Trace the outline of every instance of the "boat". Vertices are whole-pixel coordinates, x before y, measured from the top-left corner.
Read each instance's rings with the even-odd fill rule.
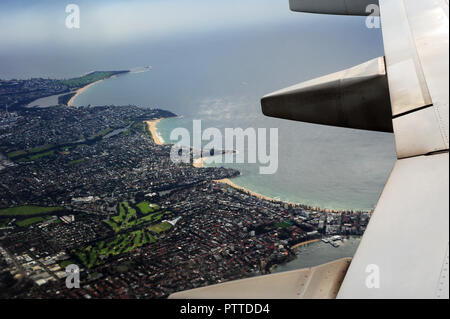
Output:
[[[329,243],[331,244],[331,245],[336,248],[340,246],[340,244],[336,242],[333,241]]]

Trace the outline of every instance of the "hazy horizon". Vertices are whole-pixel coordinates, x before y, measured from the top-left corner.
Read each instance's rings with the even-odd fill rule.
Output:
[[[219,45],[224,37],[247,35],[254,38],[266,37],[266,45],[260,49],[272,51],[273,60],[267,63],[280,63],[280,58],[291,59],[294,55],[285,51],[294,49],[300,59],[296,61],[283,60],[297,70],[301,70],[307,77],[309,73],[324,73],[346,67],[383,54],[381,31],[365,28],[364,18],[314,15],[295,13],[288,11],[288,0],[231,0],[226,2],[214,0],[201,0],[143,1],[133,0],[125,3],[120,1],[76,1],[80,8],[80,29],[66,29],[65,24],[65,3],[58,1],[1,1],[0,6],[0,78],[59,77],[74,77],[93,70],[128,69],[137,66],[162,64],[178,58],[170,54],[175,48],[200,41],[204,42],[196,46],[197,54],[204,58],[208,45]],[[280,40],[273,41],[273,36],[285,38]],[[244,52],[246,43],[242,43]]]

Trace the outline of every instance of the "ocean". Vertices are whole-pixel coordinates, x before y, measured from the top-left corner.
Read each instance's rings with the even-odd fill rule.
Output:
[[[203,129],[211,127],[217,128],[223,133],[225,128],[279,128],[279,140],[278,171],[272,175],[259,175],[259,164],[209,164],[237,168],[242,174],[232,180],[237,184],[258,193],[277,199],[331,209],[370,210],[374,208],[395,160],[395,154],[392,134],[380,133],[323,126],[269,118],[262,114],[259,103],[261,91],[236,88],[234,95],[223,92],[213,94],[203,86],[191,97],[183,89],[170,93],[170,89],[162,87],[160,78],[164,78],[164,70],[154,69],[148,72],[123,75],[106,80],[89,88],[74,100],[74,105],[114,105],[133,104],[149,107],[163,108],[175,113],[180,117],[163,120],[157,124],[157,131],[166,143],[171,143],[170,134],[173,129],[180,127],[188,129],[192,133],[192,120],[201,120]]]

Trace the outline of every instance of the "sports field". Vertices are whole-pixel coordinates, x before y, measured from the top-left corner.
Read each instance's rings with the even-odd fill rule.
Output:
[[[64,208],[60,207],[48,207],[32,206],[24,205],[26,206],[21,206],[8,208],[4,209],[0,209],[0,216],[26,216],[39,215],[53,212],[62,210]]]

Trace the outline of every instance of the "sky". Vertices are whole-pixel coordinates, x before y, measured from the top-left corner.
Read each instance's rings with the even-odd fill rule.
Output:
[[[18,2],[2,1],[0,5],[2,18],[0,22],[0,33],[3,43],[7,45],[20,43],[37,44],[54,41],[77,45],[81,44],[92,45],[97,41],[105,43],[113,43],[119,41],[132,41],[137,38],[144,37],[151,40],[179,34],[203,31],[209,31],[233,27],[269,23],[285,17],[286,6],[274,6],[269,4],[274,0],[229,0],[225,1],[211,0],[160,0],[140,1],[133,0],[129,1],[81,1],[71,2],[79,6],[81,15],[81,28],[77,30],[68,30],[65,26],[65,8],[68,3],[64,1],[24,1]]]
[[[111,0],[82,1],[18,0],[1,0],[0,5],[0,78],[42,76],[73,76],[87,72],[94,68],[111,66],[118,67],[125,58],[137,63],[145,59],[137,57],[137,52],[144,52],[151,59],[162,46],[166,48],[173,46],[178,42],[205,40],[211,42],[225,34],[234,34],[238,37],[247,32],[253,32],[256,37],[266,32],[277,37],[283,33],[273,34],[273,30],[284,28],[286,35],[304,37],[321,35],[323,46],[319,46],[319,39],[315,38],[318,50],[330,50],[334,40],[340,37],[353,37],[355,44],[362,36],[366,42],[368,37],[373,38],[371,44],[366,48],[376,54],[383,51],[380,45],[381,35],[380,31],[364,29],[364,19],[357,17],[340,17],[305,14],[290,12],[288,0],[132,0],[125,1]],[[65,25],[66,16],[65,7],[70,3],[78,4],[80,11],[80,29],[68,29]],[[370,54],[359,54],[353,49],[354,60],[358,62]],[[88,59],[97,63],[83,63]]]

